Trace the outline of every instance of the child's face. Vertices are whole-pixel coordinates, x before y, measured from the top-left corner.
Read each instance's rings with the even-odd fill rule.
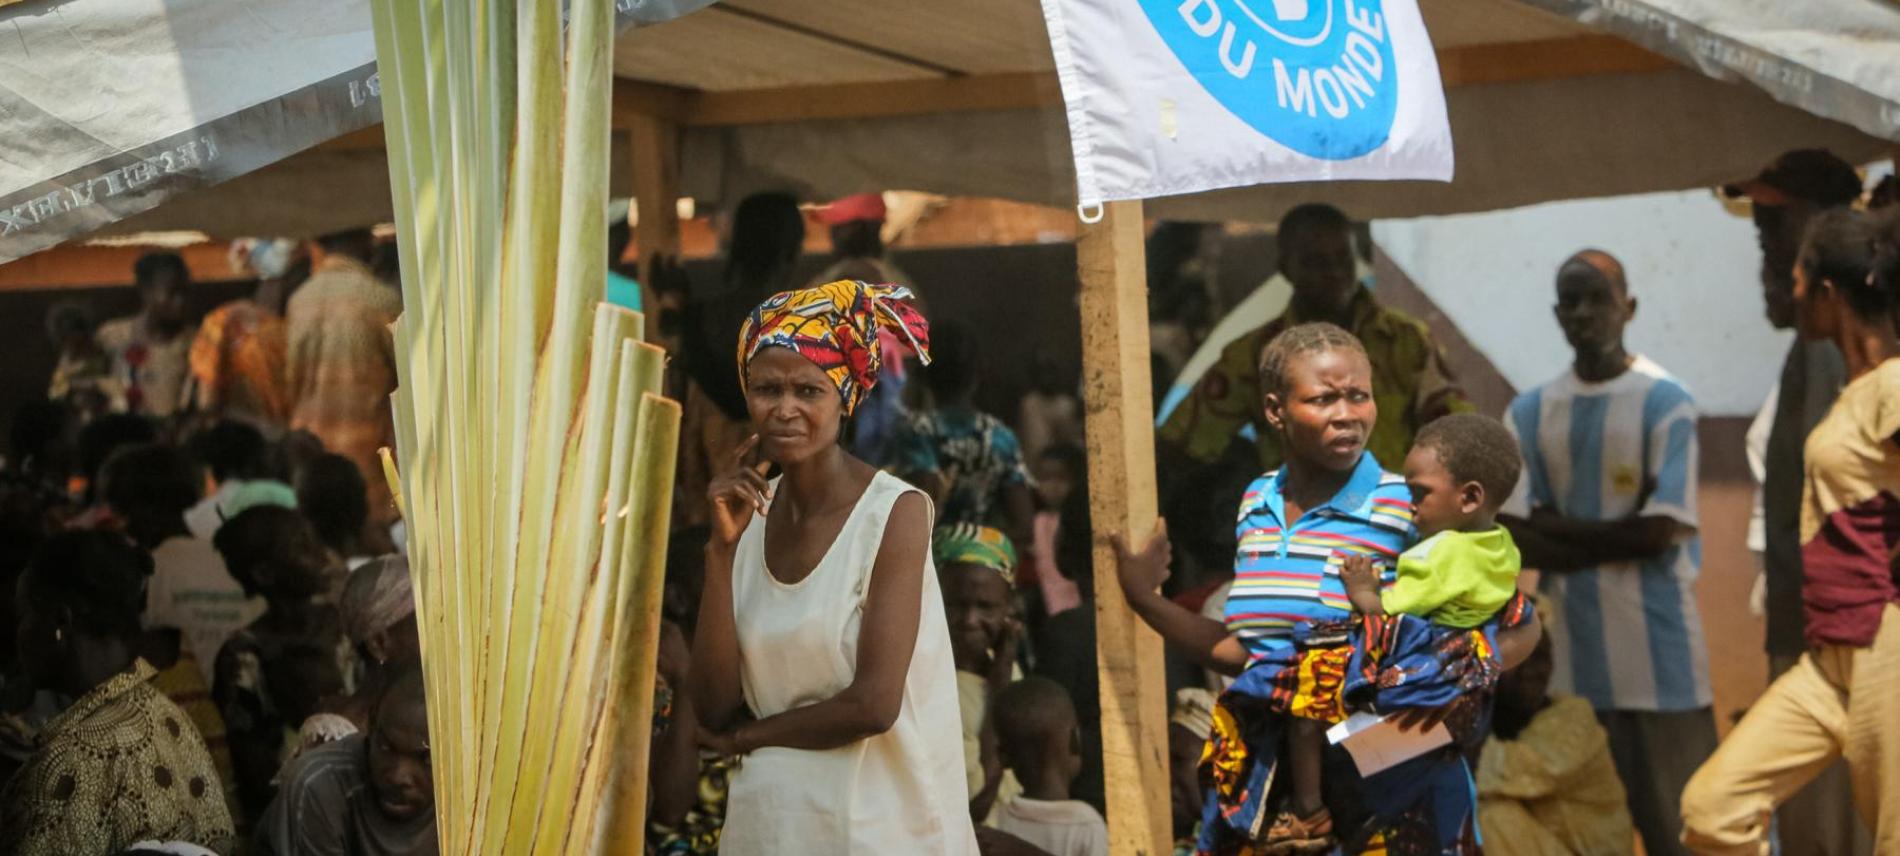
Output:
[[[987,663],[1011,609],[1009,586],[1001,575],[987,568],[960,564],[945,565],[940,574],[942,594],[955,658],[960,668],[979,668]]]
[[[1458,483],[1440,460],[1436,449],[1419,445],[1412,449],[1405,460],[1404,475],[1413,500],[1415,525],[1422,540],[1447,530],[1462,530],[1471,525],[1483,509],[1485,497],[1482,487],[1476,482]]]
[[[1603,271],[1586,263],[1567,266],[1559,275],[1557,286],[1558,301],[1553,310],[1567,341],[1580,357],[1604,353],[1622,344],[1625,326],[1633,318],[1635,303]]]
[[[1047,508],[1059,509],[1063,506],[1072,490],[1074,476],[1067,461],[1055,455],[1044,455],[1036,462],[1034,474],[1037,482],[1037,491]]]
[[[1202,792],[1199,784],[1198,769],[1205,741],[1184,726],[1172,723],[1169,729],[1171,801],[1173,819],[1177,835],[1189,834],[1202,814]]]

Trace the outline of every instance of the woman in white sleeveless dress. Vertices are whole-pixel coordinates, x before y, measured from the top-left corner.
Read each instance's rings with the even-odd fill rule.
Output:
[[[758,431],[709,489],[714,527],[693,654],[691,697],[714,750],[744,756],[731,781],[721,847],[723,856],[774,854],[973,856],[977,851],[967,801],[955,676],[944,612],[928,550],[932,511],[923,493],[851,456],[839,443],[843,427],[877,377],[879,327],[900,331],[925,358],[926,327],[900,289],[841,282],[778,295],[757,308],[742,329],[739,360],[751,420]],[[783,475],[768,483],[764,474],[773,463]]]

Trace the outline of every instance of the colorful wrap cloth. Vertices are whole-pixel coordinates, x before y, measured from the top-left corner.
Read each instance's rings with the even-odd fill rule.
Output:
[[[939,569],[952,564],[966,564],[995,571],[1013,586],[1018,557],[1012,541],[1001,530],[970,523],[958,523],[937,528],[933,535],[932,544],[933,559]]]
[[[779,293],[756,307],[742,325],[739,339],[738,358],[742,388],[747,384],[746,365],[763,348],[776,346],[793,349],[824,371],[842,395],[845,417],[849,417],[876,383],[884,361],[879,345],[879,331],[890,330],[900,334],[923,364],[928,364],[928,323],[908,302],[913,297],[908,288],[842,280],[819,286]]]
[[[1260,853],[1274,814],[1268,804],[1288,715],[1337,723],[1351,711],[1454,706],[1446,722],[1454,745],[1422,755],[1361,780],[1350,763],[1335,763],[1343,753],[1329,750],[1325,774],[1327,795],[1343,850],[1348,853],[1431,854],[1479,854],[1475,789],[1462,751],[1484,738],[1489,718],[1489,694],[1502,670],[1496,647],[1496,633],[1528,622],[1534,612],[1529,599],[1519,593],[1487,625],[1467,630],[1436,625],[1414,615],[1356,616],[1345,622],[1300,627],[1293,638],[1302,655],[1293,667],[1250,667],[1220,698],[1212,715],[1212,732],[1201,763],[1202,784],[1209,789],[1196,853],[1205,856],[1253,856]],[[1349,806],[1336,805],[1335,794],[1350,794]]]
[[[244,415],[280,427],[288,417],[291,405],[287,387],[288,329],[284,319],[250,300],[237,300],[222,305],[205,316],[188,353],[189,366],[198,386],[198,406],[215,413]]]

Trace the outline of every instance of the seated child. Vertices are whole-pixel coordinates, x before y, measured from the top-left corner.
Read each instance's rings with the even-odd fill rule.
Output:
[[[1355,611],[1372,616],[1406,614],[1426,618],[1435,625],[1465,630],[1483,626],[1515,596],[1521,557],[1510,535],[1494,518],[1514,489],[1522,466],[1513,438],[1499,421],[1476,413],[1446,415],[1422,429],[1404,463],[1404,476],[1412,497],[1414,522],[1421,540],[1398,557],[1396,579],[1381,592],[1381,576],[1371,557],[1362,553],[1342,558],[1341,576]],[[1294,814],[1302,818],[1321,805],[1321,760],[1327,723],[1295,717],[1290,724],[1289,759]],[[1281,837],[1289,850],[1319,849],[1327,843],[1291,825]]]
[[[1024,787],[1021,795],[999,803],[994,826],[1055,856],[1106,856],[1109,852],[1105,820],[1091,805],[1071,798],[1070,786],[1081,769],[1080,733],[1074,704],[1063,686],[1045,678],[1031,677],[1008,686],[994,697],[991,712],[1003,761]]]
[[[1020,675],[1016,665],[1022,627],[1016,619],[1012,576],[1019,562],[1012,541],[999,530],[967,523],[941,527],[933,534],[932,547],[950,632],[963,726],[966,775],[973,821],[983,824],[991,817],[995,802],[1021,792],[1016,780],[995,761],[988,720],[990,697]]]
[[[1187,687],[1176,691],[1169,723],[1169,767],[1172,820],[1176,856],[1185,856],[1194,852],[1203,808],[1203,797],[1198,774],[1200,760],[1211,729],[1215,698],[1207,688]]]

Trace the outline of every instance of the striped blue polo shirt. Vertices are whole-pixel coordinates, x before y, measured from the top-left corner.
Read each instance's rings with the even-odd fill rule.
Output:
[[[1372,454],[1365,453],[1347,483],[1329,502],[1306,510],[1297,521],[1286,521],[1283,496],[1284,470],[1276,470],[1255,480],[1245,493],[1239,512],[1236,578],[1226,604],[1225,625],[1244,644],[1254,665],[1287,666],[1296,659],[1291,636],[1299,623],[1345,620],[1352,611],[1339,571],[1343,554],[1368,554],[1385,567],[1384,578],[1389,585],[1398,554],[1415,541],[1410,494],[1401,476],[1383,472]]]
[[[1541,573],[1539,586],[1547,600],[1545,629],[1552,639],[1555,664],[1551,690],[1585,697],[1599,710],[1678,711],[1707,707],[1712,702],[1706,645],[1696,603],[1695,586],[1701,555],[1696,504],[1697,412],[1690,393],[1683,384],[1649,359],[1637,357],[1628,371],[1605,382],[1586,382],[1571,372],[1515,398],[1504,422],[1520,442],[1525,472],[1504,511],[1521,517],[1541,505],[1578,520],[1600,521],[1663,516],[1679,523],[1679,537],[1664,553],[1641,561],[1616,562],[1566,573]]]

